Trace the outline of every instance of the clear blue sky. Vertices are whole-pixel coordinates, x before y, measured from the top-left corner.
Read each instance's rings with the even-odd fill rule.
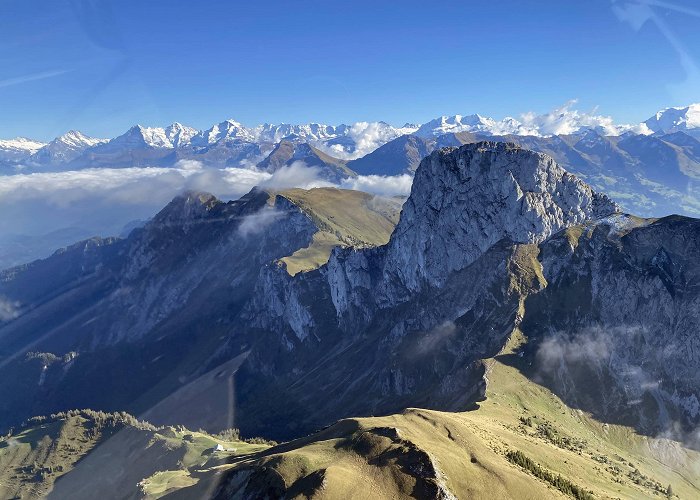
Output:
[[[700,101],[700,22],[698,1],[672,0],[668,3],[687,9],[684,14],[662,6],[646,7],[639,2],[667,5],[655,0],[457,1],[245,1],[75,0],[69,1],[3,0],[0,7],[0,137],[28,136],[46,140],[73,127],[95,136],[115,136],[135,123],[154,126],[179,121],[201,129],[229,117],[250,125],[265,122],[344,122],[381,119],[395,124],[426,121],[442,114],[480,113],[498,118],[530,111],[544,112],[578,97],[578,109],[589,110],[595,106],[622,122],[639,122],[661,107]],[[615,14],[614,5],[627,9],[627,15]]]

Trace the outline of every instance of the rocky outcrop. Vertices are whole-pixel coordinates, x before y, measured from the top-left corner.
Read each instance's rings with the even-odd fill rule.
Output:
[[[700,221],[676,216],[656,220],[620,215],[591,222],[557,235],[541,245],[542,268],[548,285],[542,292],[527,299],[522,330],[531,339],[527,350],[532,356],[532,376],[548,384],[572,406],[590,411],[603,420],[634,425],[651,434],[666,433],[681,440],[700,423],[700,338],[697,334],[700,321]],[[696,446],[700,445],[696,437],[689,436]]]
[[[618,211],[619,207],[604,195],[595,192],[583,182],[565,171],[546,155],[523,149],[513,144],[482,142],[455,149],[439,150],[425,159],[417,173],[411,195],[404,206],[401,219],[389,243],[384,271],[387,289],[381,297],[389,304],[397,303],[402,297],[392,297],[391,284],[398,283],[410,295],[426,285],[440,286],[450,274],[465,267],[500,240],[506,239],[514,243],[539,243],[561,229],[594,218],[602,217]]]

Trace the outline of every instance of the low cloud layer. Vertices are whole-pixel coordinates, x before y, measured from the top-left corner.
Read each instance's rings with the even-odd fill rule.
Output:
[[[345,189],[359,190],[378,195],[387,196],[409,196],[413,180],[412,176],[405,174],[396,176],[384,176],[374,175],[360,176],[353,178],[348,178],[343,181],[340,186]]]
[[[46,256],[59,247],[87,237],[120,235],[126,226],[152,217],[179,193],[185,190],[207,191],[224,200],[236,199],[250,191],[255,185],[279,190],[294,187],[308,188],[330,186],[361,190],[389,196],[408,194],[412,180],[409,176],[388,177],[368,176],[348,180],[336,185],[322,179],[320,169],[298,162],[280,169],[273,174],[245,168],[207,168],[197,161],[185,160],[170,168],[153,167],[112,169],[105,168],[58,172],[44,172],[0,176],[0,254],[0,268]]]
[[[297,161],[288,166],[281,167],[268,178],[259,183],[261,187],[273,189],[285,189],[297,187],[297,188],[310,189],[317,187],[326,187],[335,186],[331,183],[321,179],[321,170],[317,167],[310,167],[301,161]]]

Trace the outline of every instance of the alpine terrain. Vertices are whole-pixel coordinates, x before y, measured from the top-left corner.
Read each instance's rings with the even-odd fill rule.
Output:
[[[480,134],[495,122],[459,119],[461,130],[449,119],[415,128],[415,135],[396,137],[363,158],[338,160],[306,138],[333,136],[344,151],[359,148],[339,139],[337,128],[245,129],[227,121],[204,133],[133,129],[124,136],[86,148],[75,165],[88,153],[92,161],[167,162],[169,157],[252,158],[269,148],[256,168],[271,171],[305,161],[325,171],[328,180],[368,173],[391,159],[392,172],[415,171],[407,200],[326,186],[312,189],[257,187],[238,200],[225,202],[206,192],[186,191],[126,237],[92,238],[63,248],[47,258],[0,271],[0,465],[0,490],[6,495],[87,498],[405,498],[696,498],[700,491],[700,220],[680,215],[650,217],[635,215],[596,187],[612,170],[642,186],[654,174],[639,157],[647,146],[691,158],[695,139],[680,130],[688,121],[657,119],[664,134],[605,136],[594,130],[549,137]],[[695,177],[694,166],[664,173],[667,183]],[[133,144],[127,155],[114,144]]]

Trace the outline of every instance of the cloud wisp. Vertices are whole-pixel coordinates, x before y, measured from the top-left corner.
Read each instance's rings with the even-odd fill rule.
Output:
[[[53,70],[19,76],[0,80],[0,88],[3,88],[46,79],[62,75],[69,72],[69,70]]]
[[[19,310],[18,312],[19,303],[15,301],[11,301],[1,296],[0,297],[0,322],[9,321],[19,316]]]

